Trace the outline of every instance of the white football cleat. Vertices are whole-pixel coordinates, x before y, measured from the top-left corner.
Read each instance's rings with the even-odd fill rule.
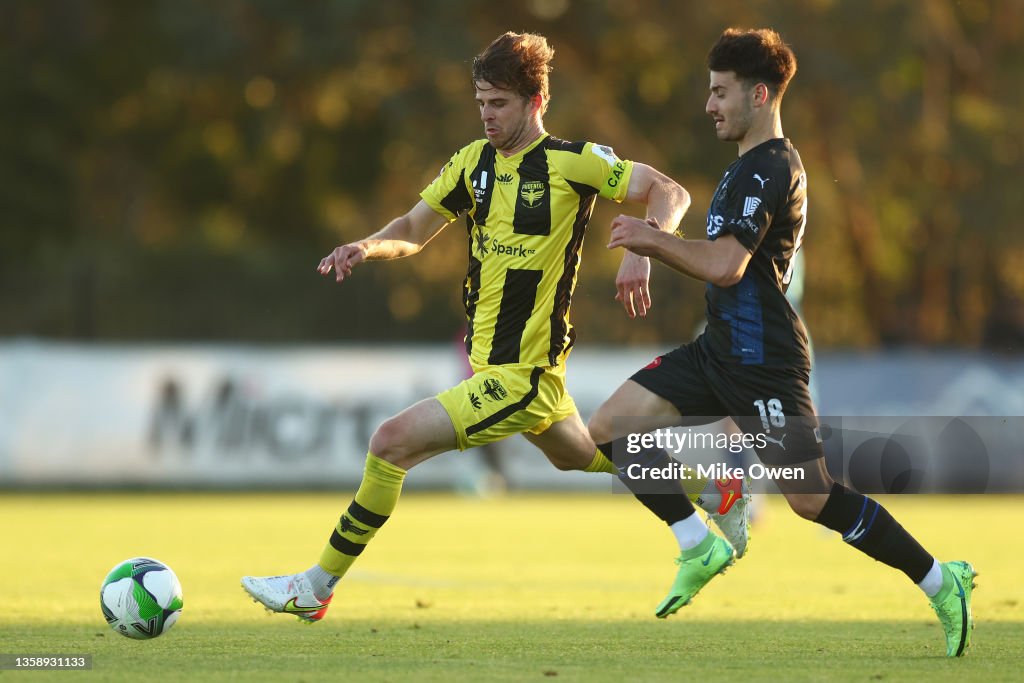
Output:
[[[319,600],[315,595],[310,581],[304,573],[290,575],[262,577],[246,576],[242,578],[241,585],[252,598],[271,612],[293,614],[305,623],[315,623],[323,618],[334,594],[324,600]]]
[[[748,478],[712,479],[705,488],[694,500],[714,521],[723,535],[733,548],[737,559],[745,554],[749,539],[751,504],[750,484]]]

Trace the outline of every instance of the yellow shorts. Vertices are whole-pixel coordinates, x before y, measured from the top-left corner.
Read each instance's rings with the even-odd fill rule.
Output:
[[[526,432],[540,434],[556,423],[574,414],[578,409],[565,387],[564,369],[560,368],[545,368],[528,365],[501,365],[480,367],[471,377],[436,396],[449,415],[455,428],[459,450],[494,442],[515,434]]]

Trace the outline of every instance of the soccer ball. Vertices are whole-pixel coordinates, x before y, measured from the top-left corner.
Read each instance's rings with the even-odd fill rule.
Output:
[[[107,623],[115,632],[133,639],[153,639],[168,631],[176,622],[180,615],[183,604],[181,585],[173,571],[166,565],[152,558],[138,557],[119,562],[108,574],[101,584],[100,605]]]

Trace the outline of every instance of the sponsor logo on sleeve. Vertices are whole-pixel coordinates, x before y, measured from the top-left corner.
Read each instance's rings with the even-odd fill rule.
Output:
[[[594,154],[608,162],[612,166],[616,165],[619,161],[612,148],[608,146],[593,144],[591,150]]]
[[[714,238],[720,234],[724,224],[724,219],[721,215],[709,214],[707,221],[706,230],[708,238]]]
[[[749,196],[744,199],[743,217],[753,216],[761,203],[761,198]]]
[[[760,231],[760,227],[750,216],[745,216],[739,219],[731,219],[729,222],[730,225],[735,225],[748,232],[753,235],[757,235]]]

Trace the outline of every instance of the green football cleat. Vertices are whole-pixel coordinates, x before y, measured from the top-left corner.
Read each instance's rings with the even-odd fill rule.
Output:
[[[944,582],[942,588],[930,601],[932,606],[944,628],[946,641],[947,657],[961,657],[970,645],[971,635],[974,625],[971,609],[971,599],[972,591],[975,587],[973,580],[977,573],[970,563],[963,561],[953,561],[941,564]]]
[[[715,575],[723,573],[734,561],[734,550],[727,541],[710,531],[707,538],[694,548],[684,552],[674,561],[680,566],[669,593],[656,609],[656,617],[663,618],[672,615],[682,607],[690,603],[693,598]]]

